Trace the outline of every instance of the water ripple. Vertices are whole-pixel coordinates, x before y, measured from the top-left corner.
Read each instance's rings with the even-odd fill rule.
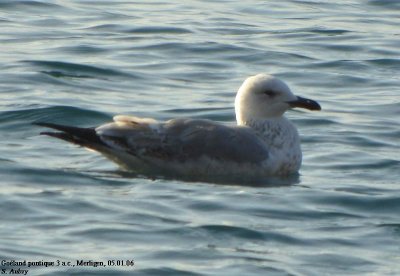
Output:
[[[115,76],[134,77],[134,75],[123,72],[118,70],[107,68],[103,68],[96,66],[88,65],[66,62],[54,61],[32,60],[26,60],[21,62],[32,64],[34,66],[45,68],[51,71],[40,71],[46,74],[50,75],[54,77],[65,77],[88,78],[98,78],[98,76]]]
[[[151,26],[147,27],[139,27],[127,30],[128,33],[149,34],[188,34],[192,33],[191,31],[185,28],[176,27],[156,26]]]

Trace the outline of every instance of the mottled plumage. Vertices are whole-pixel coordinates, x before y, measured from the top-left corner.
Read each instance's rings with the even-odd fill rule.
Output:
[[[238,126],[229,126],[208,120],[190,119],[174,119],[164,122],[159,122],[153,119],[128,116],[115,116],[113,122],[94,128],[79,128],[46,123],[37,124],[61,131],[41,133],[58,138],[98,151],[128,170],[154,177],[160,175],[180,177],[193,177],[194,179],[211,180],[216,177],[238,177],[242,179],[260,177],[271,175],[286,175],[296,172],[301,166],[301,152],[298,134],[296,129],[282,114],[291,107],[301,107],[313,110],[320,110],[320,106],[316,102],[293,95],[285,83],[269,75],[260,74],[247,79],[240,88],[236,97],[235,108]]]
[[[237,126],[230,127],[207,120],[189,119],[173,119],[165,123],[141,124],[136,124],[134,116],[130,121],[128,116],[124,116],[124,120],[122,124],[118,117],[115,118],[115,122],[95,129],[105,143],[111,146],[119,146],[121,150],[127,151],[137,156],[160,158],[167,160],[183,162],[200,158],[203,156],[218,160],[228,160],[232,162],[243,163],[255,163],[262,162],[268,155],[268,151],[265,145],[250,128]],[[234,145],[242,145],[241,147],[231,146]]]

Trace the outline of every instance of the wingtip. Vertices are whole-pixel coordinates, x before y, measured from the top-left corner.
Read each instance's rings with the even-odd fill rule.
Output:
[[[51,123],[41,122],[32,122],[31,125],[43,127],[53,128]],[[54,132],[50,132],[44,131],[39,133],[41,135],[53,136]]]
[[[53,134],[55,133],[53,132],[41,132],[38,134],[42,135],[53,136],[55,136]]]
[[[67,133],[61,132],[40,132],[40,135],[45,135],[51,137],[56,138],[72,143],[80,146],[84,146],[84,141]]]
[[[50,131],[46,131],[40,132],[40,135],[44,135],[64,140],[71,143],[95,149],[96,145],[99,146],[106,146],[106,144],[98,137],[95,128],[84,128],[69,126],[61,125],[52,123],[40,122],[34,122],[31,124],[39,126],[50,128],[56,130],[55,132]]]

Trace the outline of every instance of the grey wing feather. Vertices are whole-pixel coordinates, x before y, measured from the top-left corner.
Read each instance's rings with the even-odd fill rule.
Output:
[[[111,123],[96,128],[96,131],[102,141],[113,148],[118,149],[137,156],[154,155],[151,153],[157,152],[161,153],[162,137],[158,132],[153,129],[147,124],[136,123],[125,124]]]
[[[164,148],[178,159],[183,161],[198,158],[202,156],[206,156],[213,159],[230,161],[240,163],[260,163],[268,157],[268,150],[264,144],[251,129],[243,127],[230,127],[206,120],[179,119],[169,121],[164,127],[166,135]]]
[[[195,160],[204,156],[212,159],[242,163],[260,163],[268,157],[268,149],[251,129],[244,127],[229,127],[207,120],[177,119],[161,124],[153,120],[133,117],[121,116],[112,123],[106,124],[96,128],[81,128],[45,123],[36,124],[58,130],[61,132],[43,132],[43,134],[58,138],[102,152],[112,150],[119,150],[136,156],[140,158],[152,157],[164,160],[176,160],[184,162],[190,160]]]
[[[252,130],[244,127],[229,127],[207,120],[181,119],[175,119],[162,124],[156,124],[156,129],[152,128],[147,124],[124,124],[120,125],[113,123],[106,125],[96,129],[102,140],[107,144],[111,146],[143,158],[150,157],[166,160],[175,160],[183,162],[197,159],[203,156],[218,160],[230,161],[240,163],[260,163],[268,157],[268,150],[261,140],[254,134]]]

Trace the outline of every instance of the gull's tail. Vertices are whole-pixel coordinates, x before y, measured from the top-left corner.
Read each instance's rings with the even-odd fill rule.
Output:
[[[100,139],[95,130],[95,128],[82,128],[62,125],[50,123],[38,122],[32,124],[36,125],[54,129],[59,132],[42,132],[39,134],[49,136],[64,140],[71,143],[81,146],[96,150],[100,147],[108,146]]]

